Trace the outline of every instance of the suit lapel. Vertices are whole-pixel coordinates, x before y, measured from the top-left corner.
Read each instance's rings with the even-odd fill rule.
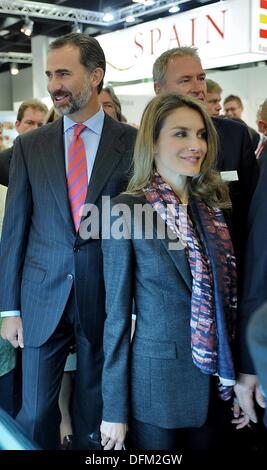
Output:
[[[70,210],[67,191],[65,161],[63,127],[63,119],[61,118],[56,121],[47,128],[47,133],[42,136],[42,149],[40,153],[43,157],[43,162],[47,175],[48,180],[50,184],[64,221],[70,225],[74,232],[74,226],[71,215]],[[47,146],[49,143],[49,151],[44,150]]]
[[[103,128],[99,145],[93,168],[85,203],[94,204],[101,193],[107,181],[122,157],[126,151],[125,146],[120,139],[124,131],[123,127],[119,125],[112,119],[107,116],[105,116]]]
[[[160,243],[162,243],[168,254],[171,258],[175,265],[177,269],[190,291],[192,291],[192,277],[188,261],[185,250],[180,243],[178,237],[173,239],[168,236],[168,232],[166,223],[160,216],[160,215],[153,211],[156,216],[157,217],[153,217],[153,227],[154,237],[159,240]],[[146,198],[142,196],[142,201],[145,205],[147,203]]]
[[[192,291],[192,277],[188,261],[186,254],[185,249],[181,249],[178,237],[175,241],[171,239],[166,236],[165,238],[160,240],[163,244],[167,252],[171,258],[180,274],[190,291]],[[170,249],[171,246],[174,249]],[[155,228],[154,226],[154,230],[156,230]]]
[[[63,127],[63,119],[59,119],[48,127],[47,132],[42,137],[41,147],[40,152],[43,157],[43,161],[47,176],[49,182],[60,210],[65,221],[71,225],[73,231],[75,231],[70,210],[67,191],[65,161]],[[89,184],[85,203],[94,204],[101,193],[104,186],[126,151],[125,144],[120,140],[124,132],[123,127],[107,116],[105,117],[103,128],[97,153],[95,160],[91,177]],[[44,151],[49,141],[49,152]]]

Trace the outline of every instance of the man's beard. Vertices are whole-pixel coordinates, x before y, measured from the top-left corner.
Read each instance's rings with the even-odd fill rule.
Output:
[[[92,94],[92,89],[88,85],[88,81],[86,81],[86,83],[83,88],[81,92],[75,95],[71,93],[68,94],[69,98],[69,104],[62,106],[58,103],[52,98],[53,100],[54,105],[58,114],[62,116],[65,115],[70,115],[75,113],[79,111],[84,108],[87,104]]]

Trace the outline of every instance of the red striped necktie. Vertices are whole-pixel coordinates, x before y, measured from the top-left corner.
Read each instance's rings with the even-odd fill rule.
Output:
[[[74,134],[68,150],[68,166],[67,173],[68,195],[73,219],[76,231],[79,231],[80,217],[79,212],[85,201],[88,185],[87,163],[84,143],[80,134],[87,127],[80,123],[79,123],[74,126]]]

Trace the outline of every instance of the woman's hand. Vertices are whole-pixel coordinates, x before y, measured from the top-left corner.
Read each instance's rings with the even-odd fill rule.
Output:
[[[239,374],[239,376],[236,384],[234,387],[235,395],[233,411],[234,417],[232,423],[236,425],[236,429],[241,429],[249,424],[250,421],[257,423],[257,418],[254,403],[255,400],[258,404],[258,405],[264,408],[265,406],[265,402],[259,388],[259,384],[256,375],[248,374]]]
[[[104,448],[104,450],[112,450],[110,449],[118,450],[122,450],[124,443],[128,427],[126,423],[113,423],[102,421],[100,428],[101,434],[101,444]]]

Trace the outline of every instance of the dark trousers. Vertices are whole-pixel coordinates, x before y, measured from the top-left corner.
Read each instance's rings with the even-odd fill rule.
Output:
[[[39,444],[44,449],[56,449],[59,444],[59,434],[60,412],[58,404],[59,393],[66,359],[68,354],[70,345],[75,341],[77,354],[77,368],[75,384],[74,401],[79,401],[79,406],[74,407],[73,423],[76,448],[83,449],[90,449],[90,443],[87,439],[89,435],[98,431],[101,420],[102,409],[101,388],[101,376],[103,360],[102,346],[94,347],[85,337],[79,323],[78,318],[75,297],[72,291],[64,313],[58,327],[48,341],[42,346],[35,348],[25,346],[22,355],[22,366],[23,388],[22,407],[18,415],[17,420],[28,437]]]
[[[0,377],[0,407],[2,408],[9,414],[13,417],[15,413],[15,368],[14,368],[6,374]]]
[[[232,438],[235,431],[231,423],[231,403],[220,400],[218,396],[215,381],[212,380],[210,399],[210,404],[206,423],[201,428],[185,428],[167,429],[145,423],[132,419],[129,427],[128,446],[129,450],[154,450],[185,451],[207,451],[211,450],[218,451],[222,451],[229,450],[232,444]]]

